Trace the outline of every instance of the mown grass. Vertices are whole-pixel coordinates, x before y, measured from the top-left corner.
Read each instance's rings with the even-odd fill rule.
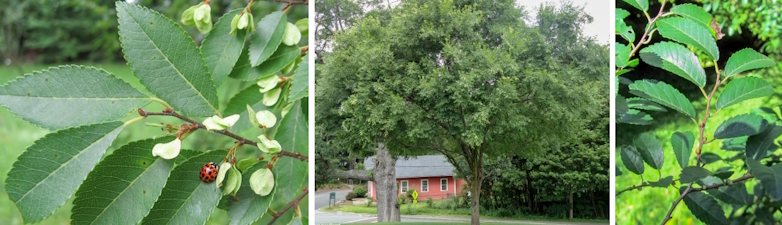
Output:
[[[36,140],[51,132],[23,120],[3,107],[0,107],[0,143],[3,147],[0,151],[0,158],[5,159],[4,163],[0,163],[0,204],[0,224],[23,224],[22,217],[15,205],[9,198],[4,188],[7,175],[16,159]],[[109,155],[116,149],[130,142],[155,136],[166,135],[158,128],[146,126],[142,121],[126,127],[114,142],[105,155]],[[233,140],[215,135],[209,135],[202,131],[198,131],[194,134],[199,138],[189,138],[183,144],[183,148],[201,150],[223,148],[232,144]],[[150,94],[126,65],[121,63],[105,64],[89,64],[83,64],[104,69],[129,83],[146,94]],[[0,84],[5,84],[26,73],[43,70],[52,67],[47,65],[24,65],[21,72],[15,67],[0,66]],[[217,90],[220,97],[220,107],[224,108],[231,96],[248,85],[235,80],[229,79]],[[69,224],[73,197],[51,216],[39,223],[43,225],[56,224]],[[223,210],[215,210],[207,224],[228,224],[228,214]],[[158,123],[162,122],[178,125],[183,123],[175,119],[158,117],[149,117],[144,122]],[[158,111],[164,108],[158,104],[153,103],[143,108]],[[136,113],[131,113],[122,120],[138,117]],[[255,137],[251,134],[242,133],[247,137]],[[244,147],[245,151],[250,150]]]
[[[639,184],[643,181],[656,181],[661,177],[673,176],[677,185],[666,188],[645,188],[641,190],[631,190],[616,197],[616,224],[658,224],[663,220],[672,204],[679,195],[678,187],[680,186],[678,180],[681,169],[675,159],[670,140],[675,131],[691,131],[698,136],[698,126],[686,116],[669,108],[667,113],[652,113],[654,124],[649,126],[641,126],[621,124],[617,125],[615,157],[617,166],[623,174],[615,178],[617,191]],[[645,171],[643,176],[639,176],[626,169],[620,156],[621,145],[631,145],[634,136],[643,132],[651,132],[662,143],[665,157],[663,169],[658,172],[645,164]],[[748,113],[753,109],[760,107],[767,107],[772,108],[779,114],[779,107],[782,103],[782,77],[776,76],[778,68],[756,71],[753,75],[761,77],[770,82],[775,90],[775,95],[751,100],[720,110],[717,114],[713,114],[708,121],[704,132],[707,138],[712,139],[714,131],[724,121],[734,116]],[[684,204],[680,203],[672,212],[672,218],[669,224],[702,224]],[[714,153],[725,159],[742,152],[721,150],[722,142],[718,140],[704,146],[702,153]],[[706,100],[699,92],[687,97],[692,101],[700,121],[705,110]],[[742,170],[743,161],[739,160],[731,163],[720,161],[706,165],[705,168],[713,171],[722,167],[731,167],[733,171]],[[696,164],[694,149],[688,165]],[[712,102],[711,114],[715,112],[714,103],[720,96],[716,95]],[[727,204],[722,204],[725,211],[729,213],[733,209]],[[733,180],[745,174],[737,172],[732,175]],[[751,187],[756,184],[758,180],[750,180],[747,184]],[[710,80],[707,86],[710,90],[714,80]],[[752,188],[748,188],[749,193],[753,192]],[[675,76],[670,73],[665,76]]]
[[[448,200],[434,200],[433,208],[428,206],[425,201],[420,201],[414,206],[410,202],[400,205],[400,215],[429,215],[455,217],[459,217],[470,218],[470,208],[456,208],[454,209],[444,206]],[[482,211],[482,218],[521,220],[531,220],[554,221],[583,222],[587,222],[608,223],[610,220],[580,219],[574,219],[572,220],[532,215],[516,217],[503,217],[485,216],[485,214],[490,212]],[[323,211],[333,211],[348,212],[366,214],[377,214],[377,209],[375,203],[371,206],[361,205],[345,205],[333,208],[326,207],[319,209]]]

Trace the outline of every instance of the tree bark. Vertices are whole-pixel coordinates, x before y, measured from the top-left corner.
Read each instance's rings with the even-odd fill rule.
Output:
[[[479,201],[481,189],[481,179],[479,173],[473,173],[473,176],[470,178],[472,183],[471,188],[471,225],[480,225],[480,206]]]
[[[570,205],[569,214],[569,219],[573,219],[573,188],[571,184],[570,186],[569,201]]]
[[[378,148],[377,155],[375,159],[374,180],[377,184],[376,188],[377,192],[377,222],[401,222],[400,211],[397,207],[398,195],[398,187],[395,174],[395,165],[396,159],[391,157],[384,143],[378,143]]]
[[[372,181],[374,180],[370,178],[368,171],[364,170],[348,170],[346,171],[337,169],[333,169],[329,171],[329,172],[334,175],[334,177],[345,179],[354,179],[368,181]]]
[[[592,202],[593,210],[593,211],[595,218],[599,218],[601,216],[598,213],[598,209],[596,205],[594,194],[594,190],[591,190],[590,193],[590,198]]]

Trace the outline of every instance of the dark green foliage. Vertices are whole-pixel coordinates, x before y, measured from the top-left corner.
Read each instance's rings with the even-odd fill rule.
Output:
[[[362,198],[366,197],[367,191],[364,187],[357,187],[353,189],[353,193],[355,193],[356,197]]]
[[[358,197],[356,193],[352,192],[348,192],[350,193],[347,193],[345,198],[347,198],[345,199],[351,201],[355,198]]]

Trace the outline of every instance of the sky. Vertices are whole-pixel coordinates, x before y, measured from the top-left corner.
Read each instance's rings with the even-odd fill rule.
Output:
[[[613,13],[609,0],[570,0],[574,5],[581,6],[585,6],[586,13],[593,17],[593,22],[584,26],[584,35],[595,37],[600,44],[608,44],[613,32],[610,28],[612,24],[610,20],[611,13]],[[550,2],[560,6],[560,0],[517,0],[517,4],[524,7],[525,11],[532,13],[530,18],[534,18],[535,14],[541,3]]]

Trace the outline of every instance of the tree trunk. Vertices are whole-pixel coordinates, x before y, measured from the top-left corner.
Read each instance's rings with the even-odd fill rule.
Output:
[[[595,218],[599,218],[600,217],[598,213],[598,209],[596,205],[594,194],[594,190],[591,190],[590,192],[590,196],[592,203],[593,207],[593,211]]]
[[[480,225],[480,206],[479,201],[481,189],[481,181],[479,173],[473,173],[473,176],[470,178],[472,183],[471,188],[471,225]]]
[[[373,178],[376,183],[377,197],[377,222],[401,222],[400,211],[397,207],[398,195],[398,187],[395,174],[395,165],[396,159],[391,157],[384,143],[378,143],[378,148],[377,155],[375,159],[375,165]]]
[[[570,203],[569,218],[569,219],[573,219],[573,188],[571,184],[570,186],[569,203]]]

